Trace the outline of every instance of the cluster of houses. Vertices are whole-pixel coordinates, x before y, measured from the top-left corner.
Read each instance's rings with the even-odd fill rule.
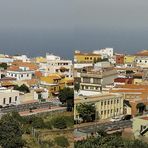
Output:
[[[131,55],[118,54],[114,52],[113,48],[103,48],[105,49],[96,50],[90,53],[86,53],[78,51],[75,51],[74,60],[74,78],[77,89],[75,89],[75,98],[74,117],[76,120],[80,118],[79,114],[77,111],[77,105],[84,103],[90,103],[95,105],[96,111],[96,118],[103,119],[109,119],[117,116],[126,115],[131,115],[134,117],[133,124],[133,130],[135,135],[141,135],[142,130],[144,135],[148,137],[148,120],[147,116],[148,110],[148,50],[144,50],[135,54]]]
[[[73,88],[73,65],[71,60],[66,60],[52,54],[47,53],[45,57],[41,57],[29,58],[25,55],[18,55],[14,56],[4,55],[0,55],[0,106],[4,107],[5,106],[30,102],[39,101],[48,101],[53,98],[57,97],[59,91],[65,87],[69,87]],[[28,92],[23,92],[15,88],[18,88],[25,85],[29,90]]]

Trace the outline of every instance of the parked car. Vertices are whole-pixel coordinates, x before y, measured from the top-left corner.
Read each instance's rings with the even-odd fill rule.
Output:
[[[112,122],[121,121],[123,119],[121,117],[117,116],[116,117],[112,117],[110,121]]]
[[[122,117],[122,120],[131,120],[132,119],[132,115],[126,115]]]

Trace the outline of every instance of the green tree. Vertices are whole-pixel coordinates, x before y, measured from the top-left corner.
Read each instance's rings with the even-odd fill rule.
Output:
[[[95,117],[96,109],[94,105],[95,104],[80,103],[82,104],[77,105],[77,107],[76,108],[80,116],[81,118],[82,116],[83,121],[87,121],[86,122],[95,120]]]
[[[69,145],[68,139],[67,138],[63,136],[60,136],[55,138],[55,143],[59,146],[63,148],[64,147],[68,147]]]
[[[74,90],[70,88],[65,87],[65,88],[59,91],[59,96],[58,94],[59,99],[62,103],[62,104],[66,103],[67,107],[67,111],[72,111],[72,109],[74,105]]]
[[[0,68],[2,68],[6,70],[8,66],[7,67],[7,63],[0,63]]]
[[[23,83],[20,87],[17,85],[14,86],[14,90],[17,90],[21,92],[28,93],[30,92],[30,91],[28,87],[29,86],[27,86],[24,84]]]
[[[20,123],[10,114],[7,114],[3,116],[0,121],[0,146],[2,146],[2,148],[22,148],[24,144],[24,141],[22,139],[22,135],[23,133],[20,127]]]
[[[80,88],[80,83],[75,83],[74,85],[74,89],[78,92]]]

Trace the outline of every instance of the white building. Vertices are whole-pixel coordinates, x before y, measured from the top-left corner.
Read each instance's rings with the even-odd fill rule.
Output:
[[[24,62],[30,62],[30,59],[25,55],[19,55],[17,56],[13,56],[13,59],[16,60],[20,60]]]
[[[135,58],[136,67],[137,66],[144,68],[148,68],[148,57],[146,56],[139,56]]]
[[[19,92],[19,91],[8,89],[1,87],[0,90],[0,105],[5,106],[7,104],[19,104],[20,103]]]
[[[64,60],[57,56],[51,54],[50,56],[50,54],[46,54],[46,57],[47,63],[40,63],[39,68],[40,66],[40,71],[42,71],[42,73],[46,76],[53,73],[56,73],[65,75],[67,77],[73,77],[73,65],[71,60]]]
[[[113,57],[113,52],[114,54],[113,48],[104,48],[102,49],[93,51],[93,53],[98,54],[100,54],[102,58],[102,59],[107,58],[111,57],[109,58]]]
[[[7,77],[12,77],[17,79],[15,80],[31,80],[33,76],[34,72],[35,71],[32,71],[25,67],[19,67],[19,70],[8,70],[6,74]]]

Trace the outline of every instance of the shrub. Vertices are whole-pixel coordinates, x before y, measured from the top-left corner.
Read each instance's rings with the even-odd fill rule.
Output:
[[[60,137],[57,137],[54,139],[56,144],[59,146],[64,147],[68,147],[69,145],[68,139],[67,138],[63,136],[58,136]]]
[[[63,129],[67,128],[67,124],[65,118],[62,116],[58,116],[60,117],[56,117],[52,119],[52,123],[54,127],[59,129]]]

